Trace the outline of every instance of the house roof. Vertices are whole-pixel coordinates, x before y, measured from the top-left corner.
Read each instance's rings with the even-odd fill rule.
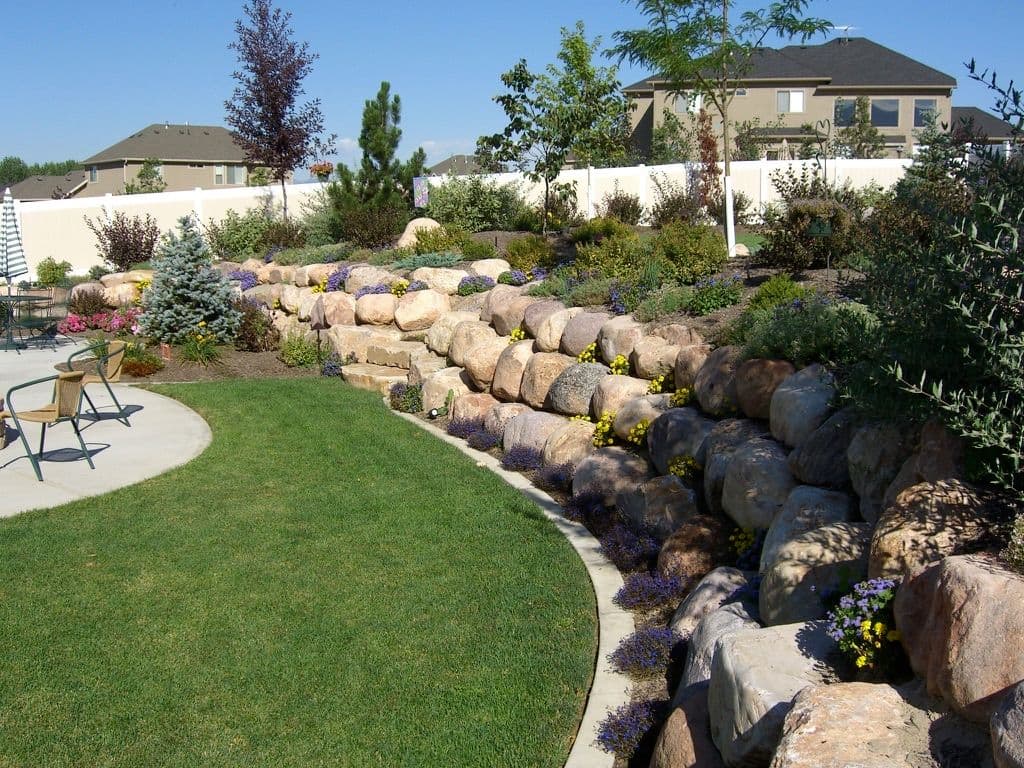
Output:
[[[484,173],[484,169],[480,165],[475,155],[460,155],[456,154],[449,157],[441,161],[428,169],[428,173],[432,175],[464,175]]]
[[[865,38],[838,38],[819,45],[790,45],[779,49],[765,48],[758,49],[752,58],[750,71],[741,78],[742,82],[782,80],[812,80],[829,87],[921,87],[952,88],[956,86],[956,79],[908,57]],[[656,75],[624,88],[625,93],[651,92],[656,84],[665,82],[664,76]]]
[[[245,153],[235,144],[229,131],[221,126],[183,125],[161,123],[151,125],[84,160],[85,166],[114,161],[135,160],[141,161],[153,157],[166,161],[245,163]]]
[[[1012,124],[998,117],[973,106],[965,107],[958,107],[954,106],[951,110],[952,127],[965,126],[971,125],[976,133],[981,133],[991,141],[1005,141],[1014,139],[1015,128]]]
[[[23,201],[42,200],[49,200],[54,198],[54,192],[59,189],[63,197],[71,197],[86,184],[89,175],[84,171],[73,171],[63,175],[40,175],[32,176],[10,186],[12,198]]]

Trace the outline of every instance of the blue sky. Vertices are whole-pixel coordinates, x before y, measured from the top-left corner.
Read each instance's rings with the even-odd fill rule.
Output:
[[[153,122],[223,124],[223,103],[233,91],[234,52],[227,49],[243,4],[221,0],[134,0],[22,2],[7,0],[0,21],[4,82],[0,90],[0,155],[17,155],[29,162],[86,157]],[[387,79],[402,99],[403,157],[422,144],[433,163],[457,152],[471,152],[477,136],[503,128],[502,112],[490,99],[501,90],[499,76],[523,56],[534,70],[554,60],[561,28],[584,19],[589,37],[600,35],[607,46],[615,30],[643,26],[635,5],[607,0],[519,0],[515,2],[319,2],[290,0],[280,4],[292,13],[295,36],[321,55],[306,85],[307,96],[320,98],[329,131],[338,134],[339,160],[354,162],[363,103]],[[968,79],[962,63],[972,57],[1003,75],[1024,81],[1024,61],[1017,52],[1024,23],[1024,4],[1016,0],[979,0],[969,4],[947,0],[813,0],[809,11],[917,59],[958,79],[953,103],[992,109],[992,95]],[[650,73],[624,67],[619,76],[625,85]],[[739,0],[738,9],[759,5]]]

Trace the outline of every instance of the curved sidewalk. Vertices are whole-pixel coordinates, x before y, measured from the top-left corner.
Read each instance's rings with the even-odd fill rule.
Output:
[[[102,494],[159,475],[196,457],[211,443],[212,435],[209,426],[198,414],[175,400],[146,390],[124,385],[112,385],[117,396],[128,412],[131,428],[116,420],[113,402],[102,385],[90,385],[87,390],[100,412],[99,420],[83,413],[82,434],[95,466],[93,471],[84,459],[70,424],[60,424],[47,430],[44,458],[40,463],[44,482],[37,480],[11,419],[6,420],[9,445],[0,451],[0,517],[7,517],[33,509],[48,508],[72,501]],[[47,398],[49,391],[46,385],[41,385],[37,396],[35,390],[27,390],[19,407],[32,406],[31,396]],[[29,423],[26,428],[29,445],[38,451],[39,425]]]

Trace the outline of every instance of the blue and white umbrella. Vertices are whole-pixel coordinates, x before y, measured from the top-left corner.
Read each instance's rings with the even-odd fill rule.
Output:
[[[11,290],[11,284],[14,278],[27,274],[29,270],[26,261],[19,230],[17,225],[13,199],[9,187],[4,194],[2,206],[0,210],[0,276],[7,280],[9,294]]]

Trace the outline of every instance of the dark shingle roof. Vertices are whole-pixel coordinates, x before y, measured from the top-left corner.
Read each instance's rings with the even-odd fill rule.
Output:
[[[976,107],[958,107],[954,106],[951,110],[952,127],[972,126],[975,132],[979,132],[990,140],[1004,141],[1014,138],[1014,126],[1010,123],[999,118]]]
[[[21,201],[40,200],[49,200],[54,198],[54,193],[58,188],[63,196],[70,196],[87,182],[87,174],[83,171],[72,171],[65,175],[43,175],[31,176],[10,187],[13,198]]]
[[[479,174],[484,172],[475,155],[453,155],[436,164],[428,169],[428,173],[432,175],[444,175],[448,174],[455,175]]]
[[[225,162],[236,163],[245,163],[244,153],[234,142],[229,131],[219,126],[153,124],[83,161],[84,165],[123,160],[142,160],[153,157],[166,161]]]
[[[743,77],[742,81],[803,79],[820,81],[824,85],[835,87],[898,87],[903,86],[953,88],[957,85],[955,79],[904,55],[864,38],[840,38],[818,45],[792,45],[778,49],[762,48],[753,55],[751,70]],[[651,91],[654,83],[665,78],[654,76],[624,88],[625,93]]]

